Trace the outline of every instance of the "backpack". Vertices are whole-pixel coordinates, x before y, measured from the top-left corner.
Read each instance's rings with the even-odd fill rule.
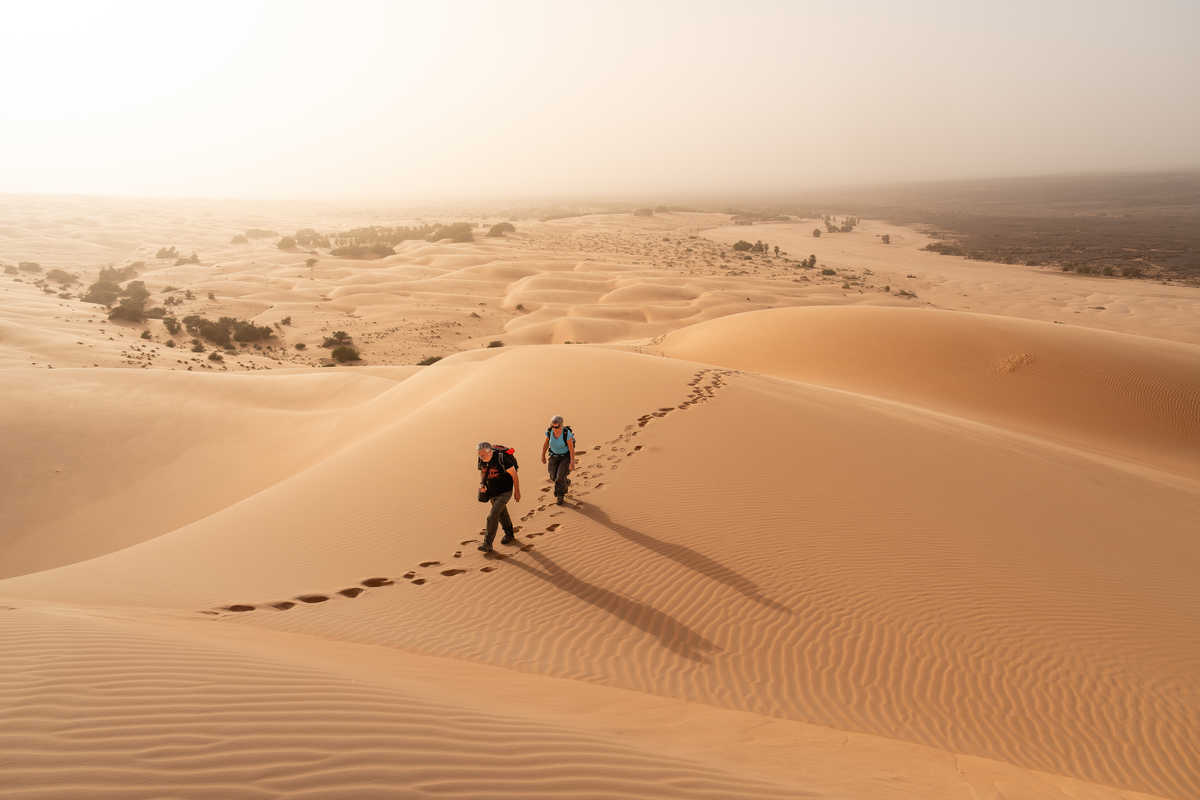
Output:
[[[566,443],[568,434],[575,438],[577,452],[579,447],[577,436],[576,438],[570,425],[563,425],[562,439],[565,445]],[[546,432],[547,439],[550,439],[552,432],[552,428],[547,427]],[[570,451],[569,444],[568,446],[568,455]]]
[[[499,455],[499,464],[502,470],[506,471],[509,467],[520,469],[515,455],[515,449],[506,447],[503,445],[493,445],[492,449],[494,453]],[[477,498],[479,502],[486,502],[490,501],[490,493],[485,491],[477,492]]]

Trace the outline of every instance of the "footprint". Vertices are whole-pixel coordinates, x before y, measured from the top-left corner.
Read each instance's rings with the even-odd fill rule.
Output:
[[[636,445],[634,448],[634,452],[639,451],[643,449],[643,445]]]
[[[426,568],[440,565],[441,562],[437,561],[427,561],[423,562],[419,562],[419,567]]]
[[[420,586],[427,582],[424,578],[417,578],[413,580],[412,579],[411,584]]]
[[[416,572],[411,570],[407,572],[402,576],[402,577],[406,579],[410,579],[414,577],[416,573],[414,573]]]
[[[544,533],[540,532],[535,532],[527,535],[529,539],[530,538],[534,538],[539,537],[544,535]]]
[[[546,527],[546,532],[552,532],[556,530],[556,529],[560,527],[561,523],[552,523]]]
[[[497,567],[489,565],[483,567],[478,571],[486,573],[494,571]]]
[[[290,609],[296,605],[294,602],[288,601],[283,601],[271,604],[273,608],[281,611]]]
[[[452,569],[443,570],[440,574],[448,577],[457,575],[467,572],[463,569],[452,568]]]
[[[202,610],[198,613],[209,615],[219,615],[219,612],[211,610]]]
[[[296,599],[306,603],[318,603],[328,601],[328,596],[316,594],[311,594],[309,595],[302,595],[297,597]]]
[[[462,556],[462,551],[456,551],[453,555],[454,558],[461,558]]]
[[[466,540],[460,541],[460,545],[465,545],[474,544],[478,541],[475,539],[468,539]]]
[[[521,552],[526,552],[534,549],[535,545],[533,544],[525,544],[519,548]],[[442,573],[445,574],[447,573]]]
[[[339,590],[338,594],[351,598],[354,598],[366,590],[360,587],[351,587],[345,589]]]
[[[378,587],[392,585],[395,583],[387,577],[373,577],[361,581],[363,586],[372,587]]]
[[[233,612],[246,612],[255,610],[255,606],[240,604],[236,604],[224,608],[225,610]]]

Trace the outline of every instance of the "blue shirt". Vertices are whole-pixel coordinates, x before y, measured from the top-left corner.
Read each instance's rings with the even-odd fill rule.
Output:
[[[547,434],[549,442],[549,449],[552,454],[561,455],[565,455],[569,453],[567,442],[575,439],[573,432],[567,431],[565,438],[561,435],[556,437],[552,428]]]

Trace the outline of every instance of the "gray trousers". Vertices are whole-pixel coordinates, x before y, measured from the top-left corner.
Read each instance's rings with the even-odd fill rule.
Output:
[[[556,497],[565,496],[569,482],[568,476],[570,463],[570,454],[559,455],[551,453],[548,458],[548,470],[550,479],[555,482],[554,493]]]
[[[512,496],[512,490],[490,499],[491,508],[486,520],[486,527],[485,544],[491,545],[494,540],[498,526],[502,527],[506,536],[514,536],[514,527],[507,509],[507,504]]]

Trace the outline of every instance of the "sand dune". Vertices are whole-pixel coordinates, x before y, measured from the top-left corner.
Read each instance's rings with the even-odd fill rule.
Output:
[[[886,308],[825,308],[776,310],[725,317],[671,333],[659,348],[666,355],[771,374],[896,400],[1006,427],[1200,478],[1200,347],[1015,319],[959,313]]]
[[[232,247],[228,232],[254,224],[294,230],[296,220],[154,212],[81,200],[7,215],[0,259],[49,237],[42,259],[140,258],[167,241],[204,250],[203,268],[152,266],[143,277],[157,294],[172,282],[195,290],[185,312],[247,315],[266,325],[291,317],[271,349],[245,348],[222,363],[167,347],[160,327],[103,324],[98,308],[6,278],[0,324],[0,421],[10,457],[0,469],[0,692],[6,754],[0,777],[12,797],[427,797],[1192,797],[1200,795],[1200,598],[1195,520],[1200,519],[1200,339],[1188,317],[1200,304],[1180,288],[1106,282],[1111,299],[1096,304],[1081,281],[917,255],[918,233],[884,247],[870,231],[822,240],[822,258],[880,258],[822,275],[781,258],[733,259],[722,240],[767,236],[799,254],[805,225],[724,228],[725,214],[604,215],[521,225],[519,237],[466,244],[408,242],[382,261],[321,260],[312,270],[266,241]],[[473,444],[483,438],[515,446],[523,467],[519,543],[488,559],[476,551],[484,511],[474,498]],[[582,447],[567,506],[554,505],[538,454],[548,415],[565,413]],[[369,358],[357,369],[313,369],[329,332],[347,330]],[[446,356],[431,366],[398,366],[428,355]]]

